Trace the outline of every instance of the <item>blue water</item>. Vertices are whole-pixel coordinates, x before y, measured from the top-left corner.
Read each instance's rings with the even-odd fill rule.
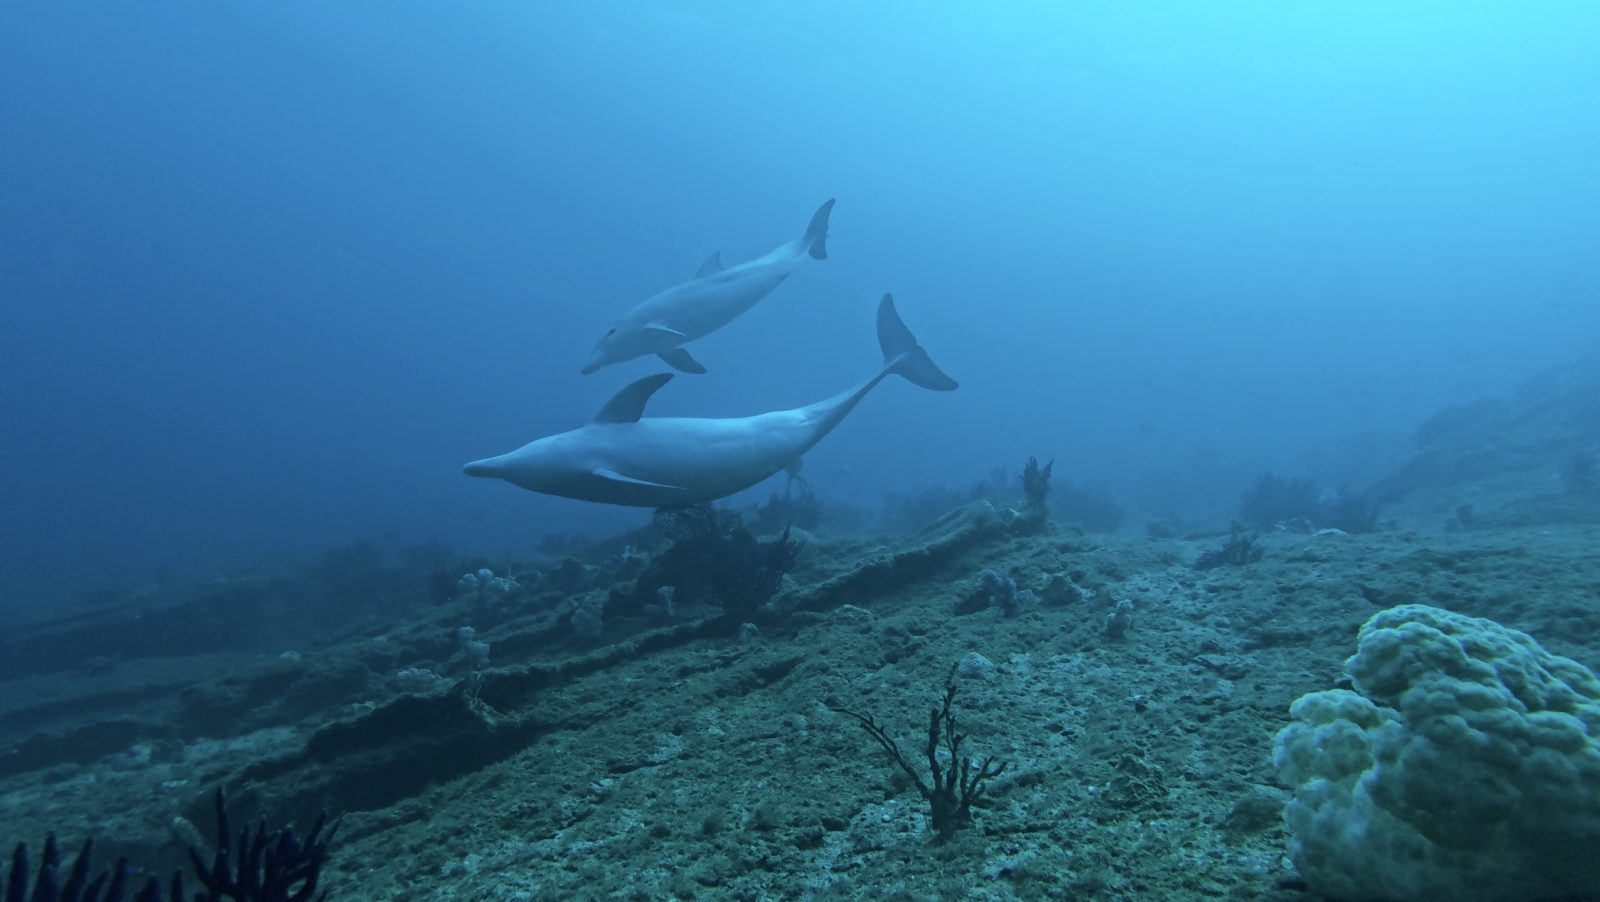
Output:
[[[234,565],[355,540],[443,541],[481,553],[528,547],[541,532],[630,528],[644,514],[541,497],[460,475],[461,464],[585,422],[618,386],[661,367],[647,359],[579,377],[588,347],[623,309],[690,275],[710,250],[743,261],[798,235],[818,202],[837,196],[828,262],[806,266],[744,318],[691,347],[711,373],[677,379],[651,403],[652,414],[739,415],[816,401],[874,370],[873,305],[885,290],[961,391],[943,395],[887,383],[807,460],[807,475],[833,498],[872,504],[885,492],[971,479],[1034,454],[1057,459],[1057,474],[1110,487],[1141,515],[1225,512],[1253,473],[1270,466],[1356,483],[1393,463],[1415,425],[1439,405],[1499,392],[1592,349],[1600,326],[1600,169],[1600,7],[1592,3],[664,3],[104,4],[11,2],[0,15],[0,593],[22,602]]]

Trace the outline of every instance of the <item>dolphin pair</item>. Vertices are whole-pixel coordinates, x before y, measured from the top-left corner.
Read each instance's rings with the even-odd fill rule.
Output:
[[[751,487],[791,465],[832,431],[881,380],[894,373],[926,389],[948,392],[958,384],[939,369],[899,317],[891,296],[886,293],[879,304],[876,329],[884,363],[875,375],[838,395],[807,406],[738,418],[642,418],[648,399],[672,378],[671,372],[641,378],[617,392],[590,423],[570,431],[541,438],[509,453],[466,464],[466,475],[498,478],[531,491],[581,500],[640,507],[674,507],[719,499]]]
[[[835,200],[829,199],[816,211],[802,236],[786,243],[766,255],[726,269],[722,267],[719,251],[707,258],[691,280],[660,292],[627,312],[599,339],[582,371],[585,376],[609,365],[654,353],[676,370],[700,375],[706,371],[681,345],[716,331],[762,300],[808,258],[827,259],[826,241],[829,218]]]

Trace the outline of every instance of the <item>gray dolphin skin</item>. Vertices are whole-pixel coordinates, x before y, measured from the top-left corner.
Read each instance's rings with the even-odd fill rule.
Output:
[[[514,451],[468,464],[463,469],[468,476],[497,478],[534,492],[588,501],[639,507],[674,507],[719,499],[751,487],[790,466],[832,431],[876,385],[892,373],[935,392],[954,390],[958,384],[939,369],[898,316],[891,295],[885,295],[878,306],[877,333],[884,360],[882,368],[868,380],[831,398],[803,407],[738,418],[641,418],[649,397],[672,378],[671,372],[641,378],[619,391],[589,424],[570,431],[538,439]]]
[[[609,365],[654,353],[676,370],[698,374],[706,371],[681,345],[716,331],[758,303],[788,277],[805,259],[827,260],[826,239],[830,213],[836,201],[829,199],[816,211],[803,235],[756,259],[724,269],[718,252],[705,259],[692,279],[661,292],[628,311],[599,339],[581,372],[587,376]]]

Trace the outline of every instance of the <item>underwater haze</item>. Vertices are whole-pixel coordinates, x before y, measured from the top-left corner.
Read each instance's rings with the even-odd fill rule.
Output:
[[[88,589],[198,574],[354,541],[440,542],[483,555],[528,548],[547,532],[613,532],[646,522],[646,512],[550,498],[462,475],[461,465],[585,423],[624,383],[665,368],[651,357],[579,375],[592,343],[628,307],[690,276],[711,250],[742,262],[800,235],[817,204],[836,197],[826,262],[807,263],[756,308],[692,347],[708,374],[674,378],[646,415],[733,416],[812,403],[877,372],[874,305],[889,290],[924,347],[962,387],[941,395],[890,381],[806,459],[804,475],[830,498],[858,504],[1052,457],[1058,477],[1105,485],[1145,516],[1227,516],[1252,475],[1274,467],[1357,483],[1396,463],[1418,423],[1442,405],[1497,394],[1592,351],[1599,326],[1600,7],[1592,3],[1064,3],[610,2],[588,3],[9,3],[0,8],[0,538],[0,591],[13,607],[56,602]]]

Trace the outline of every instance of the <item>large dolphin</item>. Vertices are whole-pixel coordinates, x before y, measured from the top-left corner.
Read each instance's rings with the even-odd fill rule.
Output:
[[[466,475],[498,478],[535,492],[588,501],[642,507],[674,507],[722,498],[754,485],[787,468],[832,431],[880,381],[892,373],[930,390],[952,391],[958,384],[939,369],[898,316],[891,296],[884,295],[877,313],[877,332],[885,363],[874,376],[839,395],[807,406],[739,418],[641,418],[649,397],[673,377],[667,372],[639,379],[615,394],[589,425],[539,439],[509,453],[466,464]]]
[[[694,278],[657,294],[628,311],[599,339],[582,371],[585,376],[611,364],[653,354],[680,371],[699,374],[706,371],[681,345],[717,330],[762,300],[807,258],[827,259],[826,242],[829,217],[835,199],[829,199],[816,211],[803,235],[756,259],[724,269],[717,251],[702,263]]]

